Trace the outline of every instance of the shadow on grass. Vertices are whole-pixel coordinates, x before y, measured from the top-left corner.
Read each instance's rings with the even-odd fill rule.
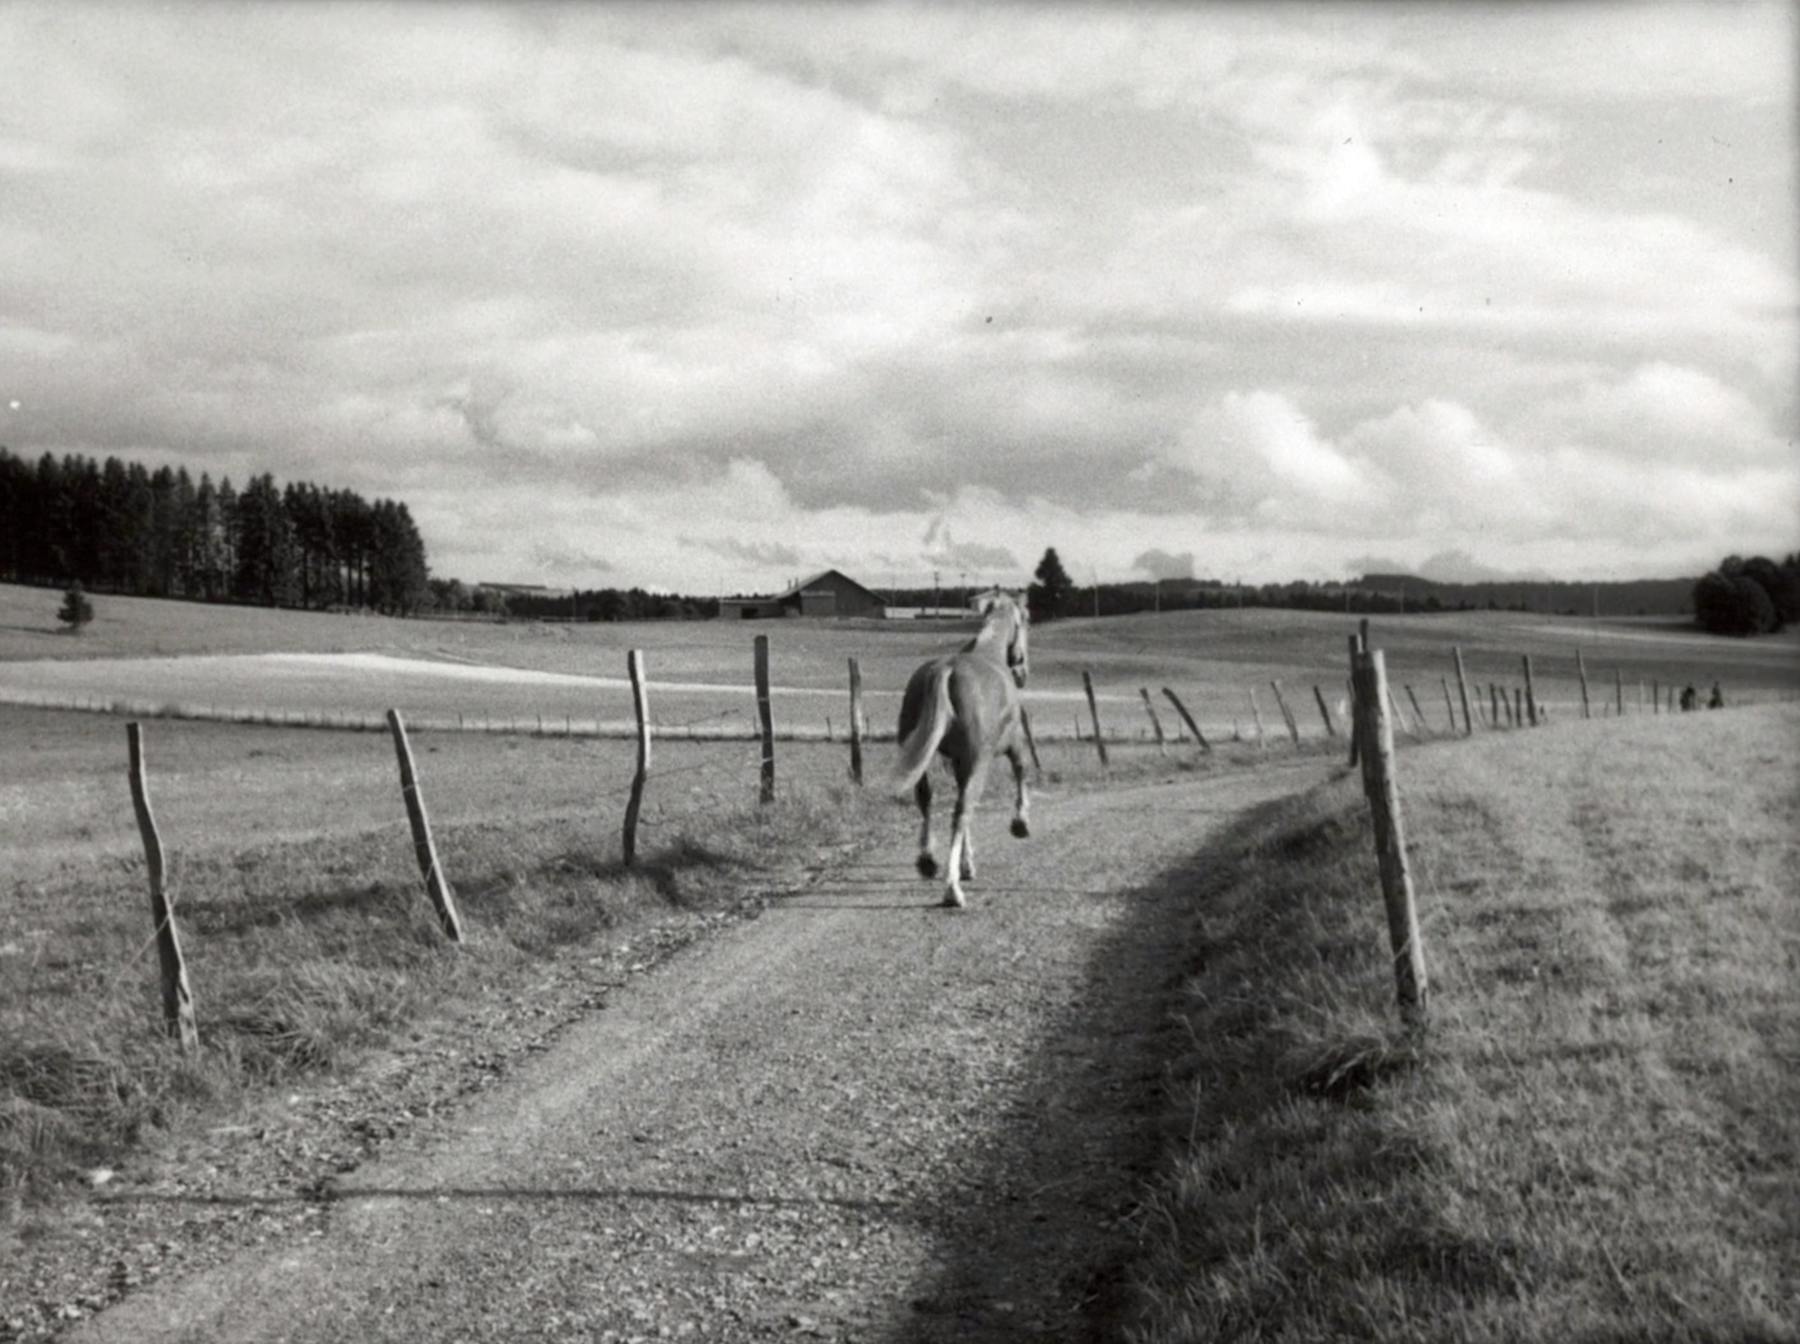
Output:
[[[1477,1298],[1514,1290],[1524,1266],[1502,1249],[1452,1236],[1427,1209],[1396,1219],[1383,1201],[1404,1199],[1433,1159],[1428,1151],[1363,1116],[1369,1095],[1417,1070],[1417,1050],[1355,1017],[1300,1037],[1279,998],[1304,986],[1259,985],[1241,946],[1263,959],[1315,966],[1364,957],[1376,969],[1374,1018],[1386,1011],[1384,933],[1365,898],[1347,921],[1336,917],[1337,890],[1316,897],[1303,875],[1362,834],[1331,811],[1295,828],[1291,800],[1253,811],[1198,853],[1134,892],[1105,894],[1130,910],[1093,951],[1074,1002],[1045,1037],[981,1154],[980,1197],[930,1211],[952,1269],[921,1288],[897,1336],[913,1342],[1118,1339],[1136,1310],[1137,1266],[1150,1221],[1144,1200],[1170,1169],[1172,1155],[1203,1152],[1207,1235],[1181,1244],[1203,1259],[1255,1258],[1283,1238],[1262,1221],[1263,1172],[1300,1169],[1350,1186],[1368,1212],[1350,1218],[1367,1266],[1396,1280],[1433,1278]],[[1198,1036],[1188,1024],[1187,984],[1216,954],[1231,970],[1209,981],[1216,998]],[[1273,869],[1286,875],[1226,916],[1235,926],[1217,935],[1213,912],[1246,873]],[[1288,1230],[1277,1277],[1319,1272],[1305,1258],[1320,1229]],[[1170,1103],[1196,1075],[1221,1091],[1208,1115],[1190,1117]],[[1235,1319],[1219,1338],[1257,1333],[1255,1313]],[[1298,1014],[1316,1027],[1330,1005],[1301,1003]],[[1055,1289],[1045,1292],[1045,1265],[1057,1266]],[[1281,1214],[1304,1223],[1303,1199]],[[1067,891],[1062,898],[1086,903],[1091,894]],[[1335,911],[1319,920],[1318,899]]]

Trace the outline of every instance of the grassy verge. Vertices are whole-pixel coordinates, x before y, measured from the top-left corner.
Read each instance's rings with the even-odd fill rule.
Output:
[[[149,1133],[200,1113],[221,1113],[256,1092],[336,1067],[449,1000],[525,977],[542,958],[618,936],[669,912],[724,910],[867,827],[885,801],[838,783],[789,779],[772,807],[708,795],[703,809],[667,810],[641,840],[641,864],[623,869],[611,819],[599,835],[594,810],[547,809],[522,797],[496,799],[488,821],[466,817],[436,827],[444,868],[453,876],[469,942],[459,950],[445,944],[421,887],[402,823],[350,826],[302,838],[252,839],[244,835],[175,852],[177,911],[199,1010],[203,1053],[185,1061],[163,1037],[141,859],[106,856],[45,871],[15,885],[0,915],[0,1194],[15,1199],[48,1195],[86,1168],[116,1162]]]
[[[1800,1317],[1800,971],[1800,914],[1792,879],[1800,853],[1800,715],[1774,708],[1619,725],[1584,725],[1408,754],[1401,780],[1434,984],[1431,1027],[1415,1039],[1398,1028],[1365,807],[1351,779],[1258,813],[1216,857],[1194,907],[1192,974],[1181,991],[1188,1045],[1175,1070],[1175,1143],[1147,1208],[1131,1336],[1144,1343],[1204,1339],[1795,1339]]]

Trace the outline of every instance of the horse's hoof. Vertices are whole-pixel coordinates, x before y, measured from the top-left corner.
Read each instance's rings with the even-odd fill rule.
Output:
[[[965,908],[966,902],[963,894],[959,891],[947,891],[941,903],[942,907],[957,909]]]
[[[1011,823],[1011,833],[1014,837],[1023,839],[1029,837],[1031,831],[1027,822],[1023,817],[1015,817]]]
[[[918,857],[916,863],[917,870],[922,878],[934,878],[938,873],[938,866],[934,858],[928,853],[921,853]]]

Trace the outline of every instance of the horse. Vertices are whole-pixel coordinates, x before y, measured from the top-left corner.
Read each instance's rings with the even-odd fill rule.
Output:
[[[928,771],[935,755],[947,757],[957,785],[944,906],[961,909],[966,903],[961,881],[976,876],[968,825],[994,755],[1003,753],[1011,763],[1017,791],[1011,833],[1020,839],[1029,836],[1028,801],[1021,748],[1023,711],[1018,694],[1028,677],[1028,613],[1015,596],[1001,593],[990,605],[980,632],[956,653],[935,658],[918,667],[907,682],[899,717],[899,757],[894,775],[899,790],[913,789],[922,818],[916,869],[927,880],[938,874],[931,844],[932,788]]]

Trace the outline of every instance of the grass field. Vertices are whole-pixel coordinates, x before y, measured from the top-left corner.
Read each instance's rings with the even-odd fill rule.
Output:
[[[1517,684],[1519,655],[1530,653],[1553,727],[1407,750],[1400,770],[1435,982],[1433,1028],[1421,1042],[1396,1033],[1364,810],[1349,781],[1252,820],[1230,853],[1208,855],[1198,885],[1176,1154],[1152,1205],[1138,1319],[1141,1338],[1793,1338],[1800,1064],[1794,838],[1800,818],[1800,717],[1781,704],[1670,718],[1636,715],[1635,683],[1723,684],[1734,705],[1791,698],[1800,683],[1794,639],[1720,642],[1677,628],[1483,613],[1377,621],[1394,685],[1414,685],[1439,730],[1449,646],[1460,645],[1473,680]],[[184,1064],[160,1040],[141,853],[128,801],[122,717],[0,706],[0,1192],[46,1190],[161,1126],[343,1060],[448,996],[522,977],[535,958],[623,933],[661,912],[722,906],[769,873],[864,831],[894,800],[847,786],[844,743],[784,743],[776,808],[755,805],[759,757],[753,743],[659,741],[646,810],[643,869],[620,868],[618,829],[633,758],[629,742],[555,737],[558,708],[597,717],[592,688],[419,677],[401,704],[408,714],[547,716],[548,736],[416,735],[421,782],[473,940],[447,956],[419,887],[386,735],[165,720],[146,723],[149,771],[209,1050]],[[616,678],[631,647],[647,650],[658,717],[745,712],[752,635],[770,634],[777,685],[833,694],[777,698],[777,717],[841,712],[845,659],[860,658],[877,715],[915,663],[964,637],[955,627],[806,621],[553,627],[386,620],[99,598],[96,626],[77,638],[51,631],[54,593],[0,586],[0,678],[47,657],[105,697],[122,659],[179,655],[178,675],[256,706],[386,707],[394,688],[351,664],[300,663],[286,681],[247,660],[210,672],[200,656],[351,652]],[[1215,735],[1249,727],[1247,690],[1281,678],[1313,750],[1328,750],[1309,689],[1341,687],[1348,617],[1233,610],[1056,623],[1034,632],[1033,685],[1048,789],[1104,786],[1091,746],[1071,740],[1082,671],[1092,671],[1116,734],[1142,732],[1137,686],[1175,686]],[[1211,757],[1139,743],[1115,750],[1112,774],[1255,768],[1263,753],[1228,741]],[[1600,690],[1618,667],[1633,718],[1582,723],[1573,676],[1579,647]],[[715,699],[654,690],[658,680],[730,683]],[[1291,752],[1267,693],[1261,698],[1272,751]]]
[[[77,637],[54,630],[54,592],[0,584],[0,696],[134,701],[217,711],[277,710],[376,717],[390,705],[437,724],[501,720],[526,728],[625,723],[631,717],[623,677],[628,649],[644,649],[652,686],[651,711],[662,726],[751,730],[751,643],[757,633],[769,635],[777,727],[804,735],[843,734],[847,717],[847,659],[860,659],[873,727],[890,732],[905,678],[918,663],[965,639],[972,626],[910,622],[791,620],[772,623],[494,624],[326,615],[127,598],[97,598],[97,621]],[[1356,620],[1324,613],[1225,610],[1061,621],[1034,630],[1029,705],[1044,741],[1088,731],[1080,691],[1085,670],[1102,698],[1107,735],[1142,740],[1151,732],[1138,692],[1148,687],[1171,734],[1179,727],[1159,689],[1173,687],[1211,737],[1253,733],[1249,692],[1255,690],[1267,733],[1285,732],[1268,683],[1279,678],[1303,735],[1326,735],[1311,692],[1316,685],[1338,715],[1345,690],[1345,640]],[[1431,728],[1446,728],[1443,679],[1454,675],[1449,649],[1460,646],[1477,704],[1486,706],[1488,685],[1522,685],[1522,655],[1532,656],[1538,699],[1561,720],[1579,715],[1576,650],[1586,659],[1595,713],[1612,713],[1621,681],[1627,713],[1640,712],[1648,688],[1720,682],[1733,705],[1800,694],[1800,632],[1753,641],[1708,638],[1678,624],[1626,620],[1605,622],[1486,612],[1385,618],[1373,627],[1398,695],[1412,686]],[[272,652],[315,655],[374,654],[414,661],[415,671],[325,660],[256,661],[247,657]],[[605,679],[610,683],[502,682],[467,675],[485,667]],[[712,692],[673,688],[710,683]]]
[[[1169,1160],[1146,1213],[1135,1338],[1144,1343],[1222,1338],[1285,1340],[1793,1340],[1800,1332],[1800,1085],[1800,712],[1787,706],[1510,736],[1407,753],[1400,777],[1433,984],[1430,1028],[1417,1038],[1398,1027],[1366,806],[1350,778],[1256,815],[1197,875]]]

